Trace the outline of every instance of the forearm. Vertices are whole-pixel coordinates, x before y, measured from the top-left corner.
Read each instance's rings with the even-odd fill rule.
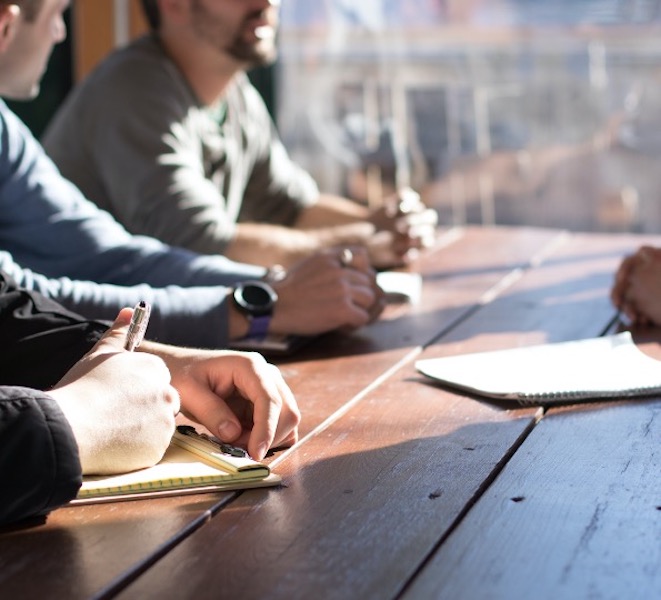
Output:
[[[268,267],[277,264],[288,267],[326,248],[348,245],[366,245],[374,232],[373,226],[365,221],[303,230],[258,223],[246,223],[238,226],[236,238],[232,242],[228,250],[234,258]]]
[[[165,343],[212,348],[226,347],[231,334],[227,299],[230,288],[223,286],[191,287],[169,286],[165,288],[155,288],[145,285],[127,287],[59,279],[51,279],[24,270],[14,269],[12,275],[19,277],[18,284],[30,291],[35,291],[86,318],[107,321],[113,320],[121,308],[134,305],[143,300],[152,304],[152,314],[147,336]]]
[[[287,266],[300,259],[311,254],[320,249],[321,245],[314,234],[282,226],[263,223],[242,223],[237,225],[234,237],[226,249],[226,256],[231,259],[268,267],[278,264]]]
[[[327,194],[321,194],[316,203],[302,210],[294,226],[300,229],[309,229],[360,222],[369,220],[370,216],[368,208],[349,199],[343,197]]]

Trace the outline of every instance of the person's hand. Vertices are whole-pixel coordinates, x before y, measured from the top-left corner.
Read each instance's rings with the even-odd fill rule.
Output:
[[[355,329],[374,321],[381,313],[385,305],[385,295],[376,282],[376,276],[370,265],[369,258],[364,247],[327,249],[299,262],[291,268],[283,279],[272,284],[278,298],[269,329],[271,333],[283,333],[303,335],[314,335],[338,329]]]
[[[173,433],[180,404],[178,393],[170,384],[170,373],[161,358],[140,352],[127,352],[123,347],[132,309],[128,308],[121,311],[113,325],[92,350],[73,366],[49,393],[59,404],[72,429],[78,446],[83,474],[107,474],[128,471],[150,466],[159,461],[167,448]]]
[[[629,283],[629,279],[634,263],[636,259],[636,255],[629,255],[622,260],[616,272],[613,285],[610,294],[611,299],[616,308],[624,313],[625,307],[625,297]]]
[[[409,188],[404,188],[396,194],[386,198],[382,207],[372,212],[370,220],[377,230],[376,234],[372,236],[367,245],[371,262],[376,268],[387,268],[405,265],[416,255],[419,250],[430,247],[434,243],[438,218],[437,212],[426,207],[416,192]]]
[[[611,298],[615,306],[625,314],[633,324],[638,325],[661,324],[661,249],[648,246],[643,246],[632,255],[625,258],[619,266],[611,293]]]
[[[259,461],[264,457],[269,448],[293,445],[298,439],[298,427],[301,416],[294,397],[278,369],[256,353],[187,349],[145,342],[141,348],[149,352],[154,352],[164,359],[172,375],[172,382],[181,397],[183,414],[201,424],[222,441],[246,447],[251,457]]]

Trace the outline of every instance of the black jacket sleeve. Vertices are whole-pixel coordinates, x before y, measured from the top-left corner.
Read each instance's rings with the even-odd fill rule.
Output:
[[[77,445],[69,424],[55,401],[42,392],[20,387],[0,386],[0,509],[0,526],[26,518],[43,515],[74,498],[81,484],[82,477]]]
[[[84,319],[36,293],[21,288],[0,271],[0,525],[44,514],[76,497],[82,478],[78,449],[72,430],[57,403],[42,391],[51,387],[97,342],[107,328],[106,324]]]
[[[0,385],[11,385],[26,386],[43,390],[53,386],[100,338],[107,328],[105,323],[88,320],[65,309],[55,302],[45,298],[38,293],[27,291],[19,287],[7,276],[0,271]]]

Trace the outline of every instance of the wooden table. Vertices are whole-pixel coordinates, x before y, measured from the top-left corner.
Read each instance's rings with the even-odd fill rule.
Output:
[[[304,416],[300,444],[271,458],[273,468],[285,479],[282,488],[167,498],[59,509],[43,524],[0,533],[0,596],[8,598],[175,598],[364,599],[661,598],[661,399],[584,404],[553,409],[507,407],[446,391],[419,376],[413,365],[418,358],[591,337],[613,330],[617,320],[607,295],[618,260],[644,242],[661,243],[661,239],[516,228],[470,228],[442,231],[436,248],[421,258],[416,266],[425,276],[420,304],[391,306],[379,322],[350,336],[326,335],[297,355],[279,363],[297,397]],[[645,350],[661,358],[661,333],[648,330]]]

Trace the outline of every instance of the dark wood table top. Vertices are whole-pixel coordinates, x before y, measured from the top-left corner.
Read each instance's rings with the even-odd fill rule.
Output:
[[[423,295],[418,305],[391,305],[380,321],[351,335],[326,335],[294,356],[277,361],[295,393],[303,413],[300,444],[269,459],[285,485],[276,489],[218,493],[63,508],[53,512],[44,524],[0,532],[0,587],[3,597],[249,598],[646,598],[661,597],[661,398],[584,404],[545,410],[539,407],[520,408],[471,398],[436,386],[417,373],[413,362],[422,358],[599,336],[618,327],[608,294],[619,259],[643,243],[661,243],[661,238],[627,235],[581,234],[539,229],[478,227],[442,231],[437,245],[414,265],[424,276]],[[636,336],[647,352],[661,359],[661,332],[649,330]]]

